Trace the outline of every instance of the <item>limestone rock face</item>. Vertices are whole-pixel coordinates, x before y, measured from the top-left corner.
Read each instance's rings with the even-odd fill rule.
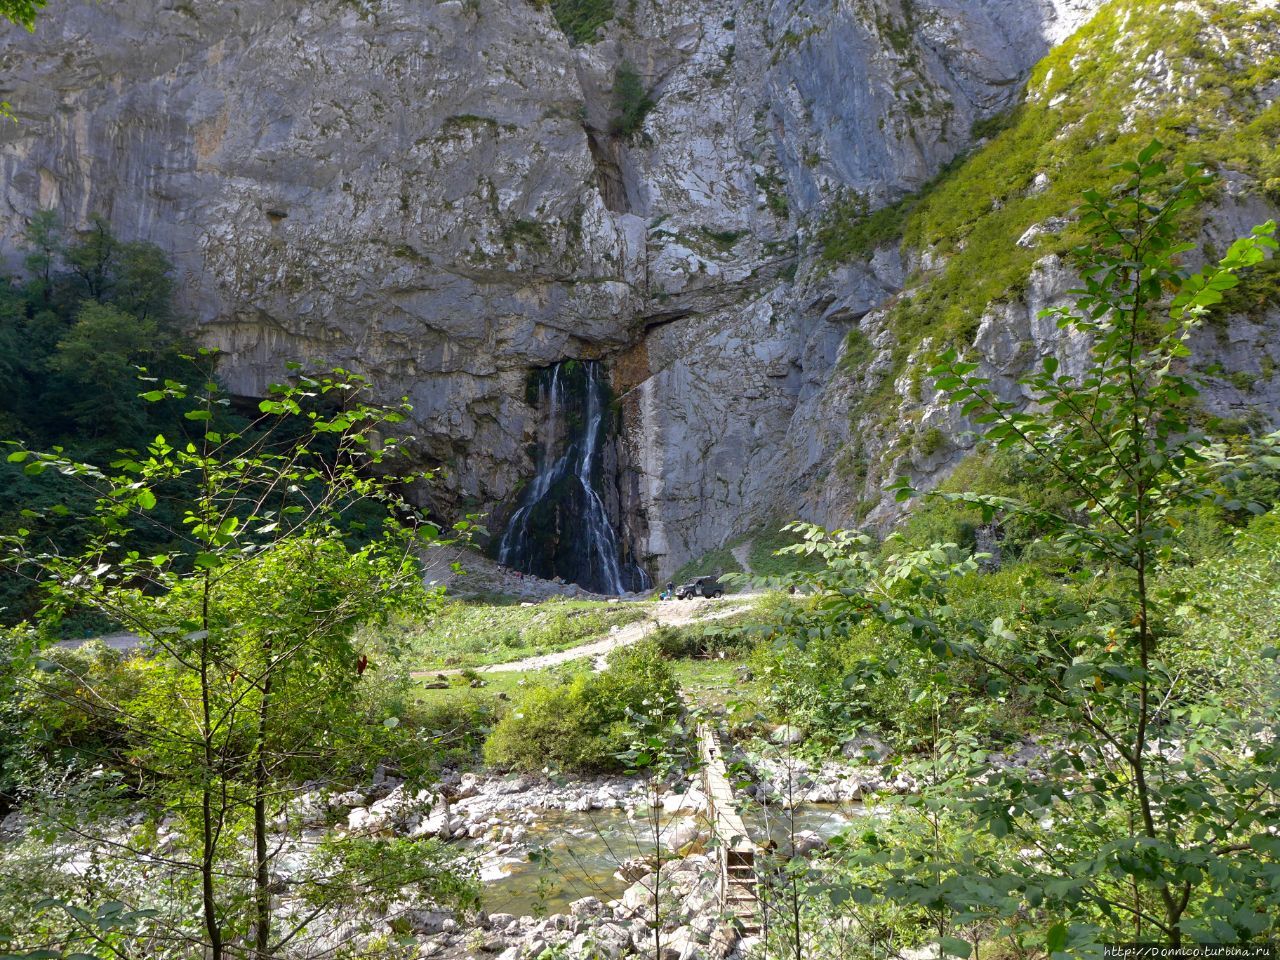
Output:
[[[859,377],[833,375],[847,332],[857,322],[882,353],[892,333],[876,325],[912,266],[892,250],[814,279],[807,242],[815,219],[835,200],[859,195],[878,206],[924,183],[969,144],[972,125],[1013,103],[1030,66],[1097,7],[1099,0],[872,0],[854,5],[833,0],[634,0],[589,43],[571,46],[546,5],[522,0],[258,0],[160,5],[134,0],[70,0],[49,6],[33,36],[13,29],[0,36],[0,65],[19,123],[0,126],[0,254],[14,267],[26,218],[51,206],[73,227],[101,212],[123,238],[155,241],[175,262],[193,330],[227,353],[222,373],[233,390],[251,397],[282,376],[285,360],[317,360],[366,372],[384,399],[410,398],[415,454],[448,475],[423,497],[444,512],[480,508],[498,530],[532,468],[529,451],[538,419],[526,396],[531,371],[567,358],[606,359],[622,409],[618,492],[639,557],[657,577],[763,523],[797,514],[837,523],[870,494],[834,462],[852,430],[842,410]],[[1034,310],[1068,288],[1059,264],[1040,265],[1027,304],[993,310],[983,333],[993,366],[1012,383],[1027,352],[1075,349],[1037,325]],[[614,84],[624,65],[638,74],[654,104],[635,131],[620,130]],[[1233,330],[1223,350],[1256,365],[1256,334]],[[923,421],[962,439],[966,428],[926,403]],[[958,438],[923,466],[942,475],[964,446]]]

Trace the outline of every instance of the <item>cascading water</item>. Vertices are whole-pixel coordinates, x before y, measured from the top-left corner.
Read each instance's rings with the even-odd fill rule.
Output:
[[[570,360],[539,371],[530,388],[543,415],[536,454],[537,473],[525,489],[498,543],[498,561],[515,569],[546,578],[560,577],[598,593],[618,594],[649,588],[648,576],[635,564],[602,496],[608,481],[605,452],[612,433],[613,416],[607,383],[597,362]]]

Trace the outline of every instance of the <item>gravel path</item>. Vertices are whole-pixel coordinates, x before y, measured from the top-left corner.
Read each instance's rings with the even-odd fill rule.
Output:
[[[472,668],[476,673],[521,672],[542,670],[575,660],[591,657],[602,659],[612,650],[636,643],[660,626],[682,626],[697,622],[706,622],[726,618],[747,609],[755,598],[755,594],[741,594],[725,600],[690,599],[659,602],[655,609],[652,618],[623,626],[595,640],[558,652],[530,657],[515,661]],[[460,674],[466,667],[412,672],[411,676],[416,678]]]

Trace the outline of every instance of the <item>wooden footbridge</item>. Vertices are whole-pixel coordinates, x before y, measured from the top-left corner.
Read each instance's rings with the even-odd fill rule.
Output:
[[[759,932],[761,924],[756,861],[757,846],[751,839],[734,805],[732,787],[729,780],[718,735],[708,723],[702,723],[698,729],[703,783],[709,806],[708,813],[716,843],[721,908],[726,917],[738,930],[741,935],[753,935]]]

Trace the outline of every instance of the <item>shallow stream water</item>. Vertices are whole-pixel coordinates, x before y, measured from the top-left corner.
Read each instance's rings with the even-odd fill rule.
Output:
[[[482,872],[484,909],[490,913],[536,915],[566,913],[571,902],[591,895],[605,901],[619,898],[630,884],[615,875],[620,863],[653,853],[652,824],[642,815],[631,816],[622,809],[583,812],[546,811],[529,829],[523,845],[533,848],[533,855],[522,853],[495,861]],[[792,831],[814,831],[826,840],[859,818],[860,804],[803,804],[791,812],[773,808],[766,811],[753,803],[745,809],[743,819],[754,840],[761,843],[772,838],[785,853]],[[670,825],[672,817],[664,815],[663,825]]]

